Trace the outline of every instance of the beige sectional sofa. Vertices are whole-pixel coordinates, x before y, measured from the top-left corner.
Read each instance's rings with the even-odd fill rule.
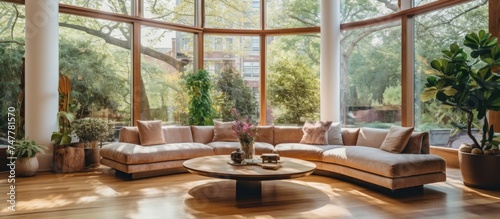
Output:
[[[302,127],[261,126],[258,130],[258,136],[255,144],[256,154],[269,153],[273,152],[285,157],[299,158],[313,162],[317,165],[317,172],[323,173],[332,173],[356,179],[392,190],[421,186],[428,183],[446,181],[446,162],[440,157],[429,153],[429,145],[428,134],[424,132],[413,132],[402,153],[392,153],[379,149],[389,131],[383,129],[361,128],[342,128],[342,135],[343,145],[311,145],[299,143],[303,135]],[[139,133],[137,127],[125,127],[121,129],[119,141],[101,147],[101,163],[117,170],[117,174],[126,176],[133,179],[171,173],[186,172],[182,165],[185,160],[197,157],[213,155],[228,155],[239,147],[239,142],[225,141],[212,141],[214,137],[214,128],[210,126],[177,126],[173,127],[162,127],[166,144],[141,146],[139,140]]]

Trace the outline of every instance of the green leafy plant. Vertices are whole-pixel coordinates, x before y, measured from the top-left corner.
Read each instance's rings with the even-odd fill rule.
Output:
[[[420,95],[421,101],[425,102],[435,99],[444,107],[456,108],[467,113],[467,133],[473,142],[472,148],[477,148],[474,153],[482,153],[487,150],[493,149],[497,149],[500,142],[499,137],[495,135],[493,125],[489,126],[487,116],[488,110],[500,111],[500,76],[498,72],[500,69],[500,48],[497,38],[483,30],[477,33],[473,32],[465,36],[464,45],[471,49],[470,56],[473,60],[468,59],[468,53],[456,43],[451,44],[448,50],[443,50],[441,58],[432,61],[430,65],[432,69],[426,71],[427,79],[424,90]],[[482,120],[482,139],[479,143],[471,131],[475,116],[478,120]]]
[[[60,75],[59,80],[59,111],[57,115],[58,117],[58,121],[59,131],[53,132],[51,136],[51,140],[57,145],[66,145],[71,143],[71,135],[72,131],[71,128],[71,124],[75,118],[75,115],[72,110],[70,94],[71,92],[71,86],[69,77],[64,75]]]
[[[74,132],[80,140],[82,142],[103,141],[109,134],[109,127],[106,121],[98,118],[93,118],[87,117],[89,118],[84,118],[73,121],[73,130]]]
[[[24,139],[22,140],[17,140],[14,145],[16,157],[19,158],[28,158],[35,157],[37,153],[42,153],[42,155],[46,149],[47,151],[47,147],[42,145],[37,144],[35,141],[31,140]]]
[[[200,70],[195,73],[189,73],[184,75],[185,85],[189,98],[189,125],[213,125],[212,117],[214,111],[212,107],[212,101],[211,97],[210,92],[212,88],[211,80],[210,76],[206,70]]]

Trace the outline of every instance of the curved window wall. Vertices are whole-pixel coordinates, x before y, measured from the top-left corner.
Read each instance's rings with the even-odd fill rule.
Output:
[[[285,86],[279,84],[292,74],[282,73],[302,68],[298,65],[288,70],[279,68],[281,63],[305,64],[304,70],[300,76],[304,77],[305,72],[310,72],[310,85],[306,89],[314,101],[319,92],[319,12],[320,0],[267,0],[223,1],[207,0],[203,1],[181,0],[156,1],[152,0],[114,0],[98,1],[60,0],[60,6],[62,66],[67,64],[69,73],[74,74],[75,86],[81,82],[103,84],[92,88],[107,94],[106,101],[94,103],[92,108],[81,110],[85,113],[111,118],[126,125],[138,119],[160,119],[166,124],[185,124],[187,116],[186,97],[181,88],[181,75],[204,67],[213,75],[215,85],[228,68],[245,89],[257,105],[257,109],[247,111],[262,124],[300,124],[306,119],[318,119],[320,109],[312,104],[308,111],[292,118],[286,118],[286,109],[271,96]],[[407,70],[401,69],[402,55],[414,48],[404,46],[401,32],[407,31],[400,20],[415,17],[415,94],[422,85],[418,75],[426,64],[423,55],[428,59],[438,53],[432,50],[461,33],[457,31],[465,22],[468,29],[486,28],[487,12],[487,1],[479,0],[464,4],[460,1],[413,0],[414,7],[409,10],[400,10],[397,0],[381,1],[353,1],[341,0],[342,58],[342,119],[344,125],[385,127],[392,123],[405,125],[404,120],[414,115],[401,109],[402,90],[411,82],[401,76]],[[1,48],[10,53],[15,49],[23,51],[23,43],[15,43],[23,38],[23,17],[15,15],[24,11],[18,0],[5,0],[0,2],[1,22],[0,26]],[[425,130],[427,108],[415,99],[415,125]],[[102,76],[102,82],[86,81],[90,72],[70,68],[92,64]],[[63,58],[67,51],[79,56],[88,55],[74,66]],[[22,52],[15,56],[1,56],[16,59],[9,62],[17,65],[8,70],[13,77],[21,62]],[[2,84],[14,87],[2,97],[14,97],[19,93],[14,79]],[[215,105],[239,106],[235,99]],[[216,118],[224,119],[224,110],[219,109]],[[222,93],[214,91],[214,98]],[[2,105],[3,114],[6,108]]]

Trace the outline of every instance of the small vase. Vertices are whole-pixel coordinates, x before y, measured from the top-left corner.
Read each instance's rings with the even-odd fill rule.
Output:
[[[252,142],[240,142],[241,149],[244,153],[244,162],[249,163],[253,163],[253,159],[255,155],[254,143]]]
[[[239,148],[237,149],[231,153],[231,160],[235,163],[239,164],[243,161],[245,157],[244,158],[245,153]]]

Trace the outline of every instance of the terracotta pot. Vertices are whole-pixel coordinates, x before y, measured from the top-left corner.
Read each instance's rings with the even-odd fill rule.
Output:
[[[39,167],[39,163],[37,158],[35,157],[23,157],[17,159],[15,165],[15,172],[16,176],[34,176],[36,173]]]
[[[500,171],[496,168],[500,167],[500,155],[478,155],[459,151],[459,162],[464,184],[468,186],[477,188],[495,190],[500,189]]]

